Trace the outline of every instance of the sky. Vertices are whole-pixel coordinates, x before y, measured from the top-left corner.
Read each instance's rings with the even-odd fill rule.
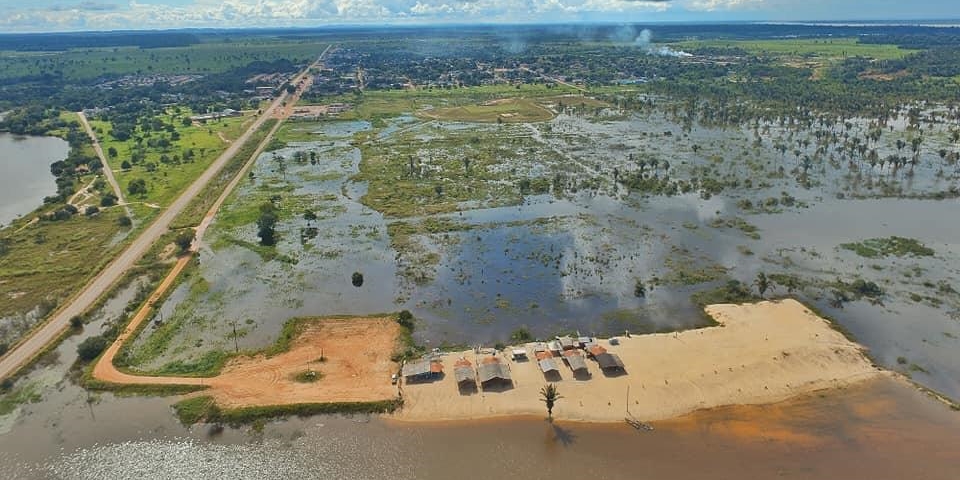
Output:
[[[328,25],[362,24],[527,23],[627,22],[794,21],[817,20],[953,20],[960,16],[956,0],[755,0],[28,0],[0,0],[0,33],[93,30],[129,30],[203,27],[224,28],[253,27],[310,27]]]

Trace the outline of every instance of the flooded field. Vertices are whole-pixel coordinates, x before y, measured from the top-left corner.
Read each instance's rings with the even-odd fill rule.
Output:
[[[208,371],[232,351],[259,349],[274,342],[286,321],[297,316],[360,315],[409,309],[416,317],[415,339],[428,347],[504,343],[521,326],[540,338],[564,332],[611,335],[696,328],[708,322],[692,297],[732,284],[754,291],[760,272],[772,280],[764,295],[794,295],[827,314],[868,349],[873,360],[953,398],[960,397],[960,284],[960,224],[950,221],[960,204],[953,193],[958,177],[927,148],[916,165],[870,166],[832,145],[818,154],[815,135],[773,122],[751,128],[685,127],[661,113],[625,114],[608,109],[590,115],[562,110],[555,119],[537,124],[484,125],[426,120],[406,115],[387,120],[292,123],[281,131],[281,144],[261,156],[249,175],[220,211],[201,248],[199,265],[161,306],[122,360],[134,371],[180,374]],[[78,334],[69,338],[16,383],[0,419],[0,458],[12,478],[202,478],[228,471],[237,478],[332,478],[439,478],[480,476],[465,465],[482,464],[484,477],[530,471],[557,478],[699,478],[706,468],[720,478],[955,478],[960,424],[956,413],[900,380],[886,379],[767,406],[719,408],[656,424],[654,432],[638,432],[625,425],[548,424],[539,419],[409,426],[365,416],[296,418],[236,428],[180,425],[169,410],[176,398],[124,397],[80,389],[73,365],[77,344],[121,320],[128,303],[142,294],[136,282],[108,302]],[[912,134],[898,125],[870,145],[886,155]],[[275,212],[274,246],[263,243],[263,212]],[[932,143],[944,141],[934,128],[925,138]],[[847,132],[867,131],[853,121]]]
[[[41,205],[45,196],[55,194],[57,190],[55,179],[50,172],[50,165],[54,162],[65,159],[68,152],[68,144],[61,139],[53,137],[31,137],[17,136],[0,132],[0,169],[4,174],[0,183],[0,225],[7,225],[13,220],[31,211]]]
[[[622,115],[610,109],[587,115],[568,110],[551,121],[537,124],[490,125],[428,121],[402,115],[377,126],[356,120],[290,124],[282,134],[286,147],[263,154],[251,174],[219,214],[201,252],[200,275],[181,286],[161,308],[158,321],[135,341],[131,365],[144,371],[173,372],[203,364],[213,352],[261,348],[274,340],[285,320],[295,316],[380,313],[408,309],[417,317],[416,339],[431,346],[504,342],[520,326],[541,337],[567,332],[603,335],[693,328],[707,323],[690,295],[738,280],[749,289],[761,271],[772,280],[767,294],[793,294],[825,311],[869,349],[873,359],[951,397],[960,396],[960,360],[952,353],[960,342],[960,250],[957,223],[922,220],[954,216],[959,202],[948,193],[957,187],[957,173],[938,159],[934,148],[947,140],[944,133],[929,129],[917,164],[893,167],[867,161],[823,138],[868,135],[873,127],[857,120],[826,133],[771,121],[740,129],[682,126],[660,113]],[[893,236],[911,239],[931,250],[929,255],[896,254],[869,258],[846,245]],[[869,144],[880,157],[910,146],[911,130],[894,118],[890,130]],[[260,246],[256,218],[265,203],[280,211],[276,247]],[[856,289],[866,285],[882,289],[882,296],[864,295]],[[351,285],[353,272],[363,274],[362,286]]]

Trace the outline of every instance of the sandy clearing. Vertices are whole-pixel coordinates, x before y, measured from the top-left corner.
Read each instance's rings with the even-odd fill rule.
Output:
[[[391,317],[381,318],[322,319],[310,324],[297,338],[289,351],[269,358],[261,356],[239,358],[230,362],[219,376],[208,379],[204,383],[212,387],[201,394],[213,396],[219,405],[229,407],[307,403],[387,401],[397,397],[397,387],[389,382],[398,367],[390,358],[395,349],[400,327]],[[298,383],[292,379],[297,374],[309,370],[322,372],[322,378],[312,383]],[[320,363],[321,352],[326,361]]]
[[[565,420],[603,422],[622,422],[628,412],[640,420],[660,420],[679,416],[693,411],[727,405],[765,404],[828,388],[838,388],[883,375],[863,354],[862,347],[848,340],[794,299],[746,305],[712,305],[706,310],[722,325],[677,333],[622,337],[620,345],[612,346],[603,341],[603,346],[621,357],[626,366],[626,375],[608,377],[601,373],[595,362],[587,361],[591,379],[576,380],[567,366],[562,367],[558,388],[563,397],[554,409],[554,417]],[[471,352],[444,355],[447,376],[437,382],[403,385],[404,407],[390,418],[404,421],[468,420],[495,416],[544,415],[545,410],[537,392],[546,382],[535,362],[509,362],[515,387],[504,391],[460,395],[451,371],[454,363],[461,355],[473,362],[476,356]],[[533,358],[531,345],[527,345],[528,355]]]

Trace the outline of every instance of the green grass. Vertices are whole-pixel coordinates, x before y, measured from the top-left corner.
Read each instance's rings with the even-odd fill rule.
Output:
[[[367,402],[306,403],[298,404],[247,407],[232,409],[221,409],[210,396],[199,396],[184,400],[174,405],[174,410],[180,421],[185,425],[191,425],[203,420],[209,423],[224,423],[232,425],[239,425],[251,423],[260,420],[279,418],[295,415],[302,417],[321,414],[347,414],[386,413],[393,412],[403,404],[401,399]]]
[[[852,251],[860,256],[868,258],[877,258],[891,256],[901,257],[908,256],[920,257],[925,256],[934,256],[934,250],[925,246],[916,239],[894,236],[884,238],[875,238],[853,243],[845,243],[840,245],[841,248]]]
[[[203,74],[219,73],[257,61],[274,61],[283,57],[297,63],[314,59],[328,44],[324,42],[295,39],[259,38],[241,38],[228,42],[212,42],[180,47],[144,49],[133,47],[88,48],[56,52],[27,52],[5,53],[0,58],[0,79],[9,79],[55,71],[60,71],[67,80],[91,80],[101,76],[166,73],[171,74]]]
[[[226,186],[243,167],[256,150],[259,145],[276,123],[277,119],[267,119],[248,139],[238,151],[236,155],[227,162],[221,170],[188,205],[172,223],[171,228],[180,228],[198,225],[204,216],[222,192]]]
[[[212,163],[229,145],[219,137],[218,132],[232,140],[231,135],[236,136],[249,117],[231,117],[199,126],[182,126],[180,118],[193,114],[187,110],[182,110],[178,114],[171,111],[158,117],[166,124],[172,124],[180,136],[180,140],[172,141],[168,148],[146,146],[146,139],[143,143],[145,158],[127,170],[120,169],[122,162],[130,159],[138,143],[134,140],[118,141],[110,135],[112,128],[109,122],[93,120],[89,123],[95,130],[105,152],[112,148],[117,151],[117,156],[107,158],[128,201],[155,204],[164,207],[168,205]],[[147,184],[147,194],[140,196],[129,195],[127,188],[133,179],[144,179]],[[195,157],[191,160],[173,161],[174,157],[183,158],[187,150],[192,150]],[[170,138],[169,134],[153,132],[148,138]],[[156,210],[139,210],[151,217]],[[168,164],[161,161],[163,155],[172,160]],[[147,135],[138,129],[136,135]],[[148,170],[155,167],[155,171]]]
[[[753,302],[760,300],[760,298],[754,295],[750,286],[736,280],[729,280],[725,284],[718,287],[694,293],[691,297],[695,304],[704,307],[708,305],[729,303],[738,304]]]
[[[899,59],[916,52],[916,50],[903,49],[895,45],[871,44],[862,44],[855,38],[833,38],[831,39],[793,39],[771,40],[694,40],[675,43],[671,45],[679,49],[691,50],[704,47],[739,48],[756,55],[783,57],[801,57],[818,59],[835,60],[858,56],[880,60]]]
[[[29,383],[24,385],[15,387],[11,390],[0,397],[0,416],[6,415],[14,411],[20,405],[27,403],[36,403],[41,400],[41,396],[38,391],[37,385],[33,383]]]
[[[121,207],[110,207],[102,210],[100,214],[90,218],[79,214],[66,221],[37,223],[17,232],[25,221],[17,223],[0,234],[7,243],[8,251],[0,257],[0,277],[6,281],[0,283],[0,317],[26,312],[41,304],[43,310],[50,310],[75,292],[79,286],[94,275],[123,248],[123,241],[111,246],[111,242],[121,230],[116,220],[124,214]]]
[[[343,102],[354,105],[353,109],[340,115],[339,119],[357,119],[374,120],[392,117],[407,113],[414,113],[429,105],[436,108],[468,106],[508,97],[553,97],[564,94],[577,94],[578,90],[561,86],[548,86],[544,84],[523,84],[518,87],[509,85],[492,85],[446,89],[390,90],[368,91],[359,96],[355,95],[346,95],[324,99],[324,103]]]
[[[324,374],[321,372],[311,369],[310,369],[299,372],[292,377],[293,381],[300,383],[314,383],[318,381],[323,378]]]
[[[555,117],[554,113],[532,100],[523,98],[506,98],[478,104],[425,110],[421,110],[416,113],[423,118],[450,121],[476,122],[483,123],[515,123],[538,122],[546,121]]]
[[[94,379],[87,374],[82,381],[82,386],[88,390],[101,391],[108,391],[113,393],[118,396],[176,396],[204,390],[210,387],[201,385],[134,384],[119,384],[101,381]]]
[[[212,397],[206,396],[198,396],[183,400],[173,405],[174,412],[184,425],[192,425],[204,419],[212,417],[219,417],[219,412]]]
[[[727,218],[726,219],[718,217],[711,222],[710,226],[714,228],[734,228],[739,230],[746,236],[752,239],[756,240],[760,239],[759,229],[742,218],[741,217]]]

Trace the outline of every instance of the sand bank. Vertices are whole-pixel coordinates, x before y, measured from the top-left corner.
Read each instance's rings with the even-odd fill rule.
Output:
[[[594,361],[588,360],[589,378],[575,378],[570,369],[561,363],[560,380],[556,382],[562,398],[554,409],[554,418],[566,420],[601,422],[622,422],[628,410],[636,418],[650,421],[675,417],[697,410],[721,406],[772,403],[821,389],[842,387],[882,375],[865,356],[861,347],[831,328],[828,322],[793,300],[744,305],[712,305],[706,310],[721,325],[677,333],[621,337],[619,345],[602,344],[609,352],[619,355],[625,365],[626,374],[606,376]],[[545,410],[538,391],[547,381],[534,360],[516,362],[505,359],[512,375],[514,387],[461,395],[453,373],[454,362],[461,356],[475,363],[476,355],[469,351],[444,355],[445,377],[434,382],[403,385],[404,407],[390,418],[405,421],[467,420],[497,416],[544,415]],[[524,346],[533,360],[532,343]]]

